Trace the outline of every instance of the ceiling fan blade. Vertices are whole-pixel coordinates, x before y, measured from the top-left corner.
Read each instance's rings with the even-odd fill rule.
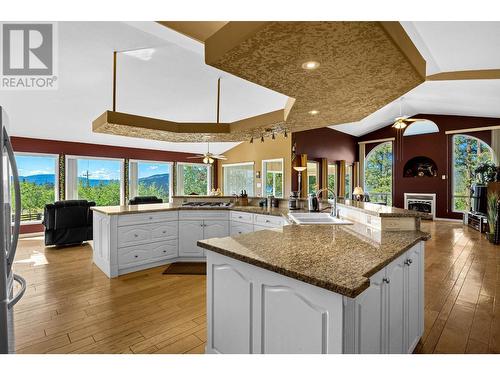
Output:
[[[217,159],[223,160],[227,160],[227,157],[223,155],[213,155],[210,157]]]
[[[423,121],[429,121],[425,119],[413,118],[409,118],[404,121],[410,122]]]
[[[192,156],[186,158],[188,159],[198,159],[206,157],[203,155],[195,155],[197,156]]]

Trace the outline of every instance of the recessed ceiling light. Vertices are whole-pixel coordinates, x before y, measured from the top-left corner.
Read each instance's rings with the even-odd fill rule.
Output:
[[[310,115],[315,115],[319,114],[319,111],[317,110],[312,110],[308,112]]]
[[[316,61],[307,61],[302,64],[302,68],[306,70],[312,70],[317,69],[320,65],[320,63]]]

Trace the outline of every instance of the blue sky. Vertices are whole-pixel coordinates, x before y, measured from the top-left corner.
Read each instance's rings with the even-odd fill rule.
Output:
[[[139,162],[138,169],[138,177],[141,178],[147,177],[158,174],[162,174],[169,173],[170,171],[170,166],[167,164],[150,162]]]
[[[85,176],[87,169],[89,172],[89,177],[93,179],[120,179],[120,161],[110,160],[84,159],[79,159],[77,164],[78,166],[78,176]],[[56,158],[48,156],[38,156],[16,155],[16,160],[20,176],[26,176],[42,174],[55,174]],[[158,174],[170,173],[170,166],[167,164],[151,162],[139,162],[139,178],[147,177]]]
[[[42,174],[54,174],[56,165],[56,157],[38,157],[32,156],[16,155],[16,162],[18,167],[18,171],[20,176],[26,176]]]

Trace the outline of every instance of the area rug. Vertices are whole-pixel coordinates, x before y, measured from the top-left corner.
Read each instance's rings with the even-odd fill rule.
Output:
[[[202,262],[178,262],[168,265],[163,274],[175,274],[196,275],[206,275],[206,263]]]

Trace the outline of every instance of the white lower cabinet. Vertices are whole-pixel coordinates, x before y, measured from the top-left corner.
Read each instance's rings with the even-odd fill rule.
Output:
[[[413,247],[370,278],[370,287],[354,299],[344,297],[344,353],[412,353],[423,333],[423,311],[424,307],[423,292],[423,263],[424,246],[422,242]]]
[[[203,228],[203,221],[202,220],[198,221],[179,221],[179,257],[199,257],[203,255],[203,249],[197,246],[197,241],[204,239]]]
[[[229,236],[229,213],[226,211],[183,211],[181,216],[184,220],[179,221],[179,257],[204,257],[204,249],[197,246],[197,241],[204,239]]]
[[[424,245],[420,242],[370,278],[370,286],[356,298],[350,298],[210,251],[207,252],[207,353],[358,353],[362,354],[379,353],[411,353],[423,333],[423,267]]]
[[[230,235],[233,236],[240,235],[245,233],[249,233],[254,231],[254,227],[253,224],[235,222],[231,221]]]

